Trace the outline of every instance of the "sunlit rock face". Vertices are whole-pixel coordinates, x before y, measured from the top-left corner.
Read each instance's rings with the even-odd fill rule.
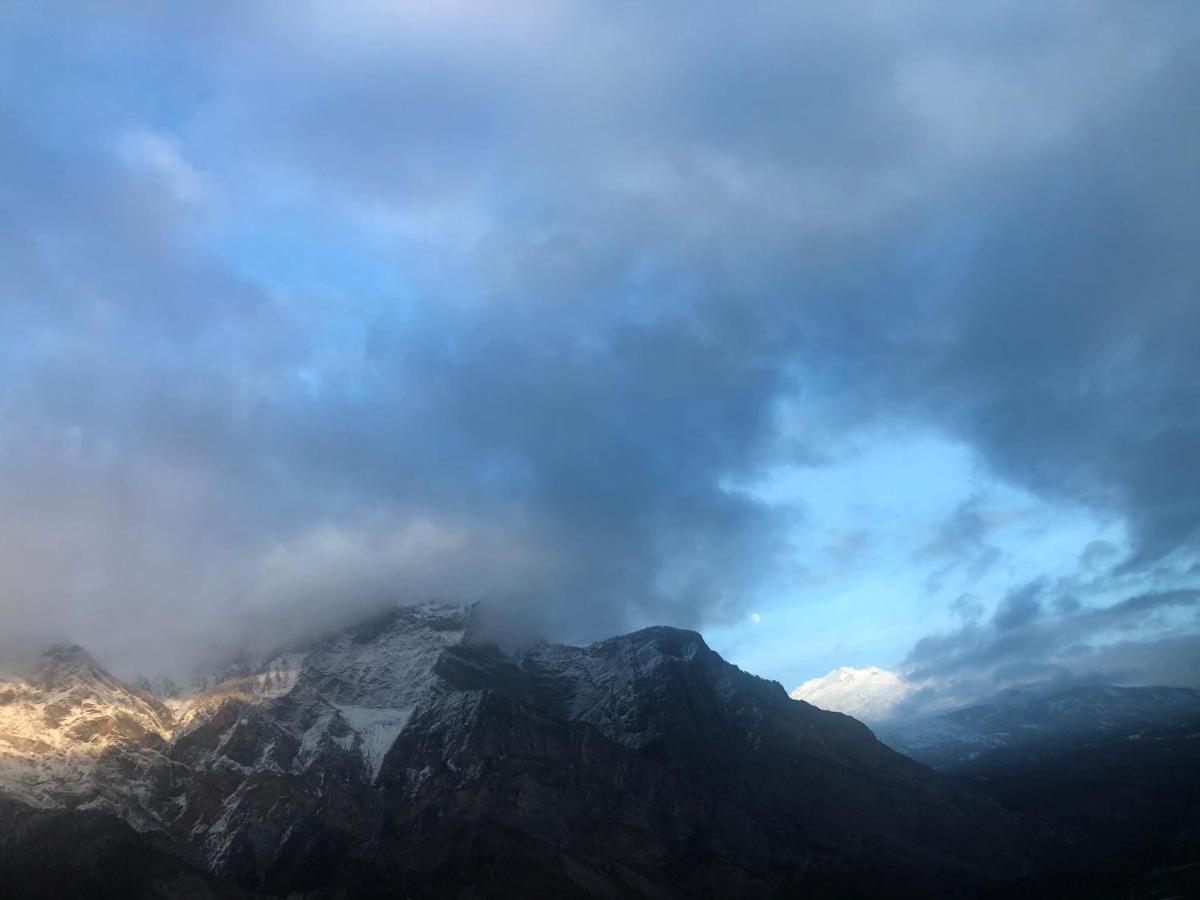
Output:
[[[24,673],[0,682],[0,785],[9,793],[36,807],[92,805],[116,810],[140,826],[154,820],[142,792],[124,790],[126,783],[153,781],[162,775],[164,753],[171,738],[174,721],[172,714],[160,701],[117,680],[77,645],[52,647]]]
[[[417,698],[433,678],[432,669],[440,650],[463,639],[471,613],[469,608],[428,604],[399,608],[355,628],[257,662],[243,662],[184,684],[143,681],[144,690],[125,685],[77,646],[52,647],[20,676],[0,683],[0,791],[33,806],[49,809],[96,809],[113,813],[140,831],[161,833],[195,850],[211,873],[256,886],[307,878],[299,870],[316,858],[313,853],[342,852],[359,834],[371,787],[384,755],[410,715]]]
[[[789,699],[782,687],[729,666],[693,632],[656,627],[581,648],[542,644],[510,654],[472,639],[473,610],[432,604],[397,609],[347,631],[200,679],[193,686],[159,685],[161,699],[122,684],[77,648],[55,648],[27,674],[0,689],[4,755],[0,791],[49,815],[88,814],[88,835],[104,831],[93,814],[107,813],[116,830],[92,855],[127,852],[130,825],[158,852],[180,861],[179,877],[213,879],[230,890],[279,894],[314,891],[491,896],[769,896],[825,885],[870,889],[874,884],[969,885],[1019,875],[1025,860],[1011,818],[994,804],[882,746],[858,721]],[[22,859],[11,840],[0,861]]]

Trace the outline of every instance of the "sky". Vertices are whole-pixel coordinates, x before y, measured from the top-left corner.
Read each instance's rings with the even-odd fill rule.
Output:
[[[1191,2],[753,4],[752,9],[705,2],[334,2],[44,4],[15,1],[0,8],[0,657],[69,638],[121,671],[179,669],[301,638],[411,598],[479,602],[517,629],[579,642],[654,623],[699,629],[732,662],[791,686],[840,665],[901,671],[932,698],[969,697],[1031,679],[1200,684],[1200,10]]]

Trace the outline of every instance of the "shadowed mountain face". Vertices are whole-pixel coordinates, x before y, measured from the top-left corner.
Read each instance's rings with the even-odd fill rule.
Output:
[[[1046,881],[1068,891],[1088,890],[1099,896],[1183,897],[1200,893],[1200,691],[1167,687],[1133,688],[1094,686],[1059,689],[1041,686],[1006,692],[989,702],[920,721],[887,725],[879,733],[889,744],[971,785],[1024,817],[1030,831],[1039,833]],[[1122,892],[1110,894],[1114,886],[1128,885]]]
[[[596,894],[771,896],[826,884],[912,883],[936,874],[947,885],[1022,873],[1008,817],[997,807],[889,750],[856,720],[790,700],[780,686],[748,675],[721,660],[696,634],[657,627],[584,648],[546,647],[513,658],[469,645],[444,652],[437,663],[439,687],[389,754],[381,777],[385,814],[381,835],[389,879],[418,882],[468,855],[517,892]]]
[[[856,720],[789,699],[782,688],[726,664],[696,633],[656,627],[582,648],[545,645],[511,655],[471,642],[468,610],[429,606],[400,610],[359,628],[215,679],[161,701],[125,687],[91,661],[69,690],[35,675],[0,686],[0,709],[31,734],[48,727],[46,699],[60,725],[90,715],[114,722],[153,720],[141,730],[92,728],[56,735],[51,763],[40,746],[0,742],[0,787],[13,796],[14,821],[29,823],[5,836],[0,871],[33,895],[47,854],[73,852],[46,835],[80,831],[70,844],[89,849],[73,878],[103,880],[119,868],[126,896],[202,895],[205,890],[262,894],[449,896],[758,896],[925,892],[969,895],[1028,873],[1016,818],[981,794],[888,749]],[[138,867],[119,863],[146,848]]]
[[[220,882],[189,861],[165,836],[153,833],[140,833],[115,816],[93,810],[38,809],[0,796],[0,883],[4,897],[23,898],[111,898],[115,900],[157,900],[161,898],[186,898],[192,900],[248,896],[232,884]]]
[[[1029,760],[1061,746],[1086,746],[1111,739],[1141,741],[1145,730],[1173,724],[1185,730],[1200,724],[1200,690],[1168,687],[1134,688],[1107,686],[1083,686],[1064,689],[1045,685],[1006,691],[989,702],[915,721],[886,723],[877,729],[885,742],[901,751],[934,767],[952,769],[984,764],[980,760],[1008,758],[1016,753]],[[1200,759],[1200,741],[1191,754]]]

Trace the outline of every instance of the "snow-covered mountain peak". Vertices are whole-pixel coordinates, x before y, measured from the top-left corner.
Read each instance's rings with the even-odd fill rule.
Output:
[[[434,667],[443,650],[466,640],[475,607],[432,602],[392,609],[350,630],[324,639],[305,655],[299,679],[333,703],[360,738],[362,750],[373,778],[378,774],[385,754],[408,722],[417,703],[434,681]]]
[[[162,745],[174,725],[170,712],[153,698],[123,684],[76,644],[53,647],[36,660],[25,675],[0,681],[0,787],[36,805],[54,806],[65,797],[89,797],[97,794],[97,770],[112,752],[128,753],[131,759]]]
[[[242,661],[220,672],[194,679],[191,689],[165,701],[175,710],[180,735],[193,730],[217,713],[229,701],[259,704],[287,697],[297,702],[328,704],[359,738],[359,748],[373,775],[377,774],[383,757],[410,718],[416,702],[433,680],[433,667],[442,649],[464,641],[475,607],[436,602],[396,606],[350,628],[329,635],[257,663]]]
[[[170,714],[154,697],[127,685],[102,666],[84,649],[76,644],[61,644],[50,648],[35,660],[24,676],[3,682],[11,698],[26,698],[37,697],[51,703],[58,713],[74,708],[93,714],[105,711],[119,710],[147,723],[150,730],[163,734],[170,726]]]
[[[305,654],[301,667],[301,678],[333,702],[373,708],[411,707],[428,682],[438,654],[445,648],[462,642],[467,634],[472,608],[438,603],[426,603],[418,606],[402,606],[387,611],[350,630],[333,635],[321,641]]]
[[[802,700],[825,709],[844,713],[869,721],[880,721],[890,717],[898,705],[912,693],[913,687],[898,673],[873,666],[857,668],[843,666],[819,677],[808,680],[793,690],[790,695],[793,699]]]
[[[0,682],[0,789],[41,806],[101,802],[98,771],[122,758],[130,765],[155,771],[153,755],[184,742],[189,748],[213,730],[208,724],[239,723],[237,733],[279,734],[297,743],[295,760],[305,760],[329,746],[344,751],[355,747],[373,776],[420,698],[434,680],[433,667],[441,651],[464,640],[474,608],[434,602],[395,607],[359,625],[257,661],[243,660],[181,684],[165,679],[139,679],[133,687],[111,674],[80,646],[71,643],[51,647],[19,676]],[[250,766],[233,751],[232,731],[228,740],[214,741],[201,766],[235,766],[245,773],[279,763],[268,756]],[[129,796],[101,801],[137,822],[145,822],[141,811],[128,809]]]
[[[469,645],[439,655],[436,673],[447,683],[461,691],[508,691],[559,719],[589,723],[614,742],[633,748],[651,744],[675,730],[675,719],[688,691],[704,683],[722,692],[732,667],[725,665],[697,632],[668,627],[653,627],[583,646],[544,643],[509,655],[490,645]],[[667,694],[675,694],[676,701],[666,701]]]

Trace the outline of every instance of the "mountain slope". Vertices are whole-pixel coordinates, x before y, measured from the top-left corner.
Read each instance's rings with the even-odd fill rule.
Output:
[[[892,723],[879,734],[893,745],[966,781],[1024,817],[1031,830],[1039,833],[1049,893],[1089,893],[1095,896],[1124,896],[1113,891],[1132,881],[1131,896],[1191,896],[1200,872],[1200,691],[1181,688],[1128,688],[1093,686],[1064,689],[1043,686],[1007,692],[989,702],[920,722]]]
[[[790,700],[780,686],[749,675],[724,662],[694,633],[656,627],[584,648],[546,647],[509,658],[486,648],[464,646],[443,652],[436,669],[443,682],[388,756],[381,777],[385,808],[380,871],[390,883],[470,892],[485,883],[505,885],[504,894],[629,896],[765,896],[850,887],[890,891],[937,886],[949,897],[957,887],[1019,874],[1023,864],[1007,817],[998,807],[879,745],[866,727],[847,717]]]
[[[192,873],[250,892],[422,896],[740,896],[938,889],[943,895],[966,894],[1024,873],[1027,862],[1012,817],[991,801],[891,751],[855,720],[791,700],[779,685],[749,675],[726,663],[693,632],[654,628],[580,648],[544,644],[512,655],[471,640],[472,610],[427,605],[393,610],[362,625],[256,663],[241,663],[189,694],[169,688],[163,703],[114,679],[78,650],[55,651],[39,665],[43,673],[3,688],[0,711],[21,727],[7,738],[0,789],[57,817],[97,808],[119,815],[171,864]],[[59,754],[88,765],[42,765]],[[113,847],[128,848],[129,833],[116,829]]]
[[[235,885],[215,879],[160,836],[138,832],[110,814],[96,810],[39,809],[0,796],[0,882],[5,897],[27,900],[59,900],[77,897],[118,900],[224,900],[252,896]]]
[[[0,788],[32,805],[48,808],[89,802],[100,807],[118,807],[129,819],[142,822],[150,815],[144,807],[144,798],[120,789],[130,779],[141,780],[160,768],[174,718],[155,698],[127,686],[106,671],[79,646],[65,645],[51,648],[24,675],[0,681]]]
[[[882,739],[898,750],[935,767],[955,768],[992,753],[1004,754],[1019,750],[1029,755],[1059,744],[1086,744],[1089,740],[1113,737],[1138,741],[1141,730],[1171,723],[1200,722],[1200,691],[1171,687],[1132,688],[1108,686],[1084,686],[1062,689],[1047,684],[1007,691],[985,703],[918,720],[889,722],[876,727]]]

